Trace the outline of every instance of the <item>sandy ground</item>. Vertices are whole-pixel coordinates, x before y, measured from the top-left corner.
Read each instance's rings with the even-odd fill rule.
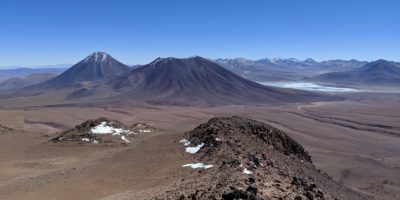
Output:
[[[136,199],[140,199],[141,195],[158,189],[179,178],[183,178],[194,171],[190,169],[182,168],[182,164],[190,162],[190,157],[184,154],[184,148],[176,142],[187,131],[215,116],[223,116],[240,115],[266,122],[284,131],[302,144],[311,155],[315,165],[338,181],[364,193],[375,195],[379,199],[400,199],[400,102],[392,99],[387,100],[355,100],[339,102],[325,102],[310,104],[295,104],[271,106],[231,106],[208,108],[199,108],[164,106],[151,107],[83,108],[70,107],[56,108],[5,109],[0,111],[0,124],[23,131],[0,135],[0,199],[119,199],[126,194],[134,195]],[[61,130],[65,130],[88,119],[93,119],[101,116],[115,119],[127,124],[145,122],[166,130],[139,136],[133,140],[132,144],[127,146],[106,147],[91,145],[52,144],[47,141]]]

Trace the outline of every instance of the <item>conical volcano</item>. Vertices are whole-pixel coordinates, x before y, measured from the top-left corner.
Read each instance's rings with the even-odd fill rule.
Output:
[[[239,104],[257,104],[301,101],[321,97],[320,95],[312,93],[287,89],[280,89],[272,87],[267,87],[243,78],[225,69],[212,61],[199,57],[193,57],[184,59],[172,58],[159,58],[148,64],[140,67],[126,74],[111,80],[107,82],[107,86],[120,95],[112,98],[113,100],[118,99],[117,101],[142,101],[153,104],[186,105],[216,105]]]
[[[104,52],[95,52],[76,64],[63,73],[56,77],[52,79],[40,84],[35,86],[41,88],[61,88],[67,86],[73,85],[79,83],[91,81],[96,81],[108,79],[120,75],[129,71],[130,69],[127,65],[123,64]]]

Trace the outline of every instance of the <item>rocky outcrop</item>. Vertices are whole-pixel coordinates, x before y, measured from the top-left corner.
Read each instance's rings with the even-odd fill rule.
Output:
[[[9,133],[9,132],[13,131],[13,129],[2,125],[0,123],[0,134]]]
[[[82,144],[112,144],[119,143],[126,144],[131,142],[129,138],[142,133],[150,133],[156,129],[149,125],[143,124],[135,124],[132,126],[128,126],[116,120],[112,120],[104,117],[100,117],[100,118],[92,120],[88,120],[78,125],[72,129],[63,132],[58,136],[51,140],[56,143],[68,142],[72,142]]]
[[[214,118],[185,134],[184,139],[180,141],[186,148],[199,147],[194,151],[189,151],[197,162],[204,163],[203,168],[187,169],[195,171],[190,177],[177,181],[164,191],[155,194],[151,199],[222,199],[226,200],[243,199],[251,200],[272,199],[293,199],[298,200],[307,199],[311,200],[316,199],[371,199],[333,181],[330,177],[316,169],[312,163],[309,153],[298,143],[283,132],[267,124],[246,118],[236,117],[220,117]]]

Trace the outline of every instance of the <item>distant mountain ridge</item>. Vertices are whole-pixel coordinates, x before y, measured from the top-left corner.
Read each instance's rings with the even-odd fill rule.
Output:
[[[25,77],[17,77],[8,79],[2,82],[0,82],[0,90],[10,90],[19,89],[25,87],[43,82],[57,76],[57,74],[49,73],[36,73]]]
[[[326,73],[307,79],[314,81],[334,83],[347,84],[352,84],[357,85],[355,84],[374,85],[400,85],[400,69],[399,64],[391,61],[382,60],[378,60],[367,64],[355,70],[343,72]]]
[[[40,69],[57,68],[68,68],[72,66],[74,64],[50,64],[48,65],[43,65],[25,66],[2,66],[0,67],[0,71],[3,70],[23,69]]]
[[[296,80],[306,76],[312,76],[324,73],[331,72],[346,71],[358,68],[367,63],[366,61],[350,60],[331,60],[318,62],[310,58],[303,60],[292,58],[268,58],[256,60],[252,60],[241,58],[235,58],[233,59],[216,59],[214,61],[222,66],[235,72],[235,73],[251,80],[262,81]]]
[[[15,68],[13,69],[0,69],[0,81],[3,81],[7,79],[19,77],[21,78],[34,74],[42,73],[46,73],[59,74],[68,69],[66,68]]]

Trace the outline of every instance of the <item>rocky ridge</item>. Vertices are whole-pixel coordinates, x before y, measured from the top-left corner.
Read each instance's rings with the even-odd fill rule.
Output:
[[[221,117],[214,118],[185,134],[184,139],[180,141],[187,149],[201,147],[192,152],[192,158],[196,160],[197,164],[192,166],[194,173],[189,177],[176,182],[167,189],[154,195],[150,199],[222,199],[226,200],[241,199],[255,200],[268,199],[359,199],[370,199],[334,181],[327,175],[316,169],[312,163],[310,156],[301,145],[281,131],[267,124],[253,120],[239,117]]]

